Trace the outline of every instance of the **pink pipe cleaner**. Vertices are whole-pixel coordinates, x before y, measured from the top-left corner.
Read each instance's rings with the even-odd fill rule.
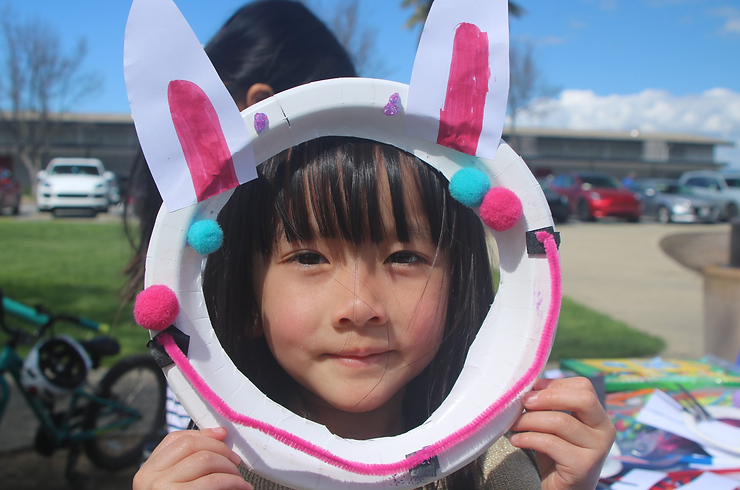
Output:
[[[406,472],[472,435],[483,426],[492,420],[520,395],[537,377],[546,363],[550,347],[556,328],[562,297],[560,264],[555,241],[552,235],[545,231],[536,232],[536,237],[545,247],[551,278],[551,300],[542,335],[536,353],[535,361],[520,379],[500,398],[486,409],[471,422],[452,434],[418,451],[411,456],[394,463],[370,464],[347,460],[289,432],[236,412],[210,388],[193,367],[168,333],[163,332],[156,337],[167,353],[205,401],[211,404],[218,414],[233,423],[258,430],[289,446],[328,464],[356,474],[380,476]]]

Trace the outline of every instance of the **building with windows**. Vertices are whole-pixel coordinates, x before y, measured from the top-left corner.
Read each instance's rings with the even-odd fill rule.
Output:
[[[726,163],[716,161],[714,151],[717,146],[734,144],[729,141],[689,134],[606,131],[581,131],[541,128],[518,128],[514,134],[506,127],[503,138],[517,150],[536,175],[546,175],[571,170],[600,170],[621,178],[631,171],[635,171],[638,177],[677,177],[686,170],[708,169],[717,170]],[[92,157],[101,159],[107,169],[117,174],[122,183],[126,182],[139,147],[132,120],[129,114],[66,114],[58,119],[51,145],[42,162],[46,162],[55,157]],[[11,148],[10,127],[0,119],[0,165],[11,168],[25,187],[29,186],[31,178],[21,163],[14,161]]]
[[[536,175],[541,176],[567,171],[589,170],[606,172],[620,179],[630,172],[635,172],[638,178],[676,178],[686,170],[718,170],[725,166],[727,162],[717,162],[714,149],[718,146],[733,146],[734,142],[691,134],[627,131],[582,131],[542,128],[517,128],[514,134],[510,128],[505,128],[503,137],[524,159]]]

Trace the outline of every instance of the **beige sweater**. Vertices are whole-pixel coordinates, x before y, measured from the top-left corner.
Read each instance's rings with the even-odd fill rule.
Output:
[[[479,462],[486,480],[478,490],[541,490],[541,481],[538,471],[530,457],[523,451],[511,445],[507,437],[502,437],[480,457]],[[240,470],[245,479],[254,486],[254,490],[290,490],[290,489],[252,473],[246,468],[241,465]]]

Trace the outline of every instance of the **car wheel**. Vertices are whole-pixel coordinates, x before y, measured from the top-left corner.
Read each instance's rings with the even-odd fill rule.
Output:
[[[672,217],[670,211],[664,206],[662,206],[658,208],[657,213],[657,217],[659,222],[664,224],[671,223],[672,221]]]
[[[578,216],[581,221],[595,221],[595,217],[591,214],[589,205],[587,201],[580,201],[578,207]]]
[[[729,221],[737,217],[739,213],[738,211],[738,207],[735,203],[731,203],[726,206],[725,211],[725,218],[728,222]]]

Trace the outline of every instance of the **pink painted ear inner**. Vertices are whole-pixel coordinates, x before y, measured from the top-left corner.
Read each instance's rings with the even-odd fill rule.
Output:
[[[172,120],[190,172],[198,203],[239,185],[231,154],[224,136],[216,110],[204,91],[195,83],[184,80],[172,80],[168,86],[168,100]]]
[[[486,98],[491,73],[489,63],[489,45],[487,33],[480,31],[476,25],[462,22],[455,33],[452,58],[444,106],[440,111],[440,121],[437,140],[438,144],[472,155],[476,155],[483,124],[483,120]]]

